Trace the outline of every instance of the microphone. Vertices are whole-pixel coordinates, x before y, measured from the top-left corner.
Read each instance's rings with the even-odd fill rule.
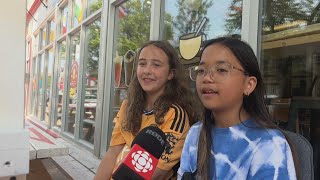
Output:
[[[111,177],[115,180],[150,180],[158,164],[158,160],[162,154],[165,148],[166,142],[166,137],[163,131],[157,127],[153,126],[148,126],[140,131],[132,142],[130,151],[120,164]]]

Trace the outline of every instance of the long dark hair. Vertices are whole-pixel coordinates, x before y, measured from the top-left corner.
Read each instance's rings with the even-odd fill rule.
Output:
[[[215,39],[209,40],[204,46],[203,50],[209,46],[214,44],[218,44],[223,46],[229,49],[239,61],[241,65],[248,74],[248,76],[254,76],[257,80],[257,84],[255,90],[248,96],[244,96],[243,101],[242,108],[244,108],[259,127],[264,128],[278,129],[281,131],[278,126],[273,123],[271,115],[269,113],[264,99],[265,95],[265,90],[262,78],[257,59],[251,47],[246,43],[238,39],[230,37],[221,37]],[[212,140],[213,138],[211,135],[211,130],[214,126],[214,118],[210,109],[204,108],[204,118],[202,124],[202,128],[200,132],[199,142],[198,147],[198,156],[197,163],[198,167],[197,172],[197,176],[204,180],[209,179],[210,175],[210,165]],[[297,174],[297,160],[295,151],[293,145],[288,138],[285,133],[283,133],[287,140],[291,148],[294,160]],[[239,111],[239,120],[241,123],[240,114],[240,108]]]
[[[150,41],[142,46],[136,58],[136,64],[142,49],[148,46],[154,46],[163,50],[167,56],[169,61],[169,66],[170,70],[173,70],[174,76],[171,80],[168,81],[165,87],[164,93],[158,98],[154,104],[154,109],[155,120],[157,124],[161,124],[165,121],[163,118],[169,109],[173,105],[171,104],[176,104],[183,108],[187,112],[189,119],[190,126],[194,123],[195,119],[195,114],[193,106],[192,108],[193,97],[190,90],[187,86],[186,80],[187,74],[182,70],[182,66],[176,51],[168,42],[164,41]],[[141,127],[142,115],[144,107],[146,100],[146,95],[144,91],[139,83],[136,73],[135,73],[132,81],[129,86],[128,90],[127,99],[127,108],[126,108],[124,120],[122,124],[122,129],[129,131],[134,134],[138,133]]]

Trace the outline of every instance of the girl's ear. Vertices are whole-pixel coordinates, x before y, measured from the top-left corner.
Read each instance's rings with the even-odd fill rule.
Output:
[[[246,85],[246,86],[244,90],[244,95],[248,96],[253,92],[256,87],[257,83],[257,78],[253,76],[249,76],[248,78],[247,76]]]
[[[172,69],[169,71],[168,80],[172,80],[174,77],[175,72],[174,69]]]

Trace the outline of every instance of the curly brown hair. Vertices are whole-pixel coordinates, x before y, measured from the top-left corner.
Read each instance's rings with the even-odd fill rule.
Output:
[[[177,53],[170,43],[163,41],[149,41],[141,47],[140,51],[136,57],[135,64],[137,64],[137,60],[139,56],[142,49],[148,46],[154,46],[163,50],[167,56],[169,61],[169,67],[174,73],[174,77],[170,80],[166,84],[164,92],[155,102],[153,108],[156,123],[160,125],[164,122],[163,118],[168,111],[172,104],[176,104],[180,106],[187,112],[189,119],[189,123],[190,125],[194,124],[196,114],[192,105],[193,101],[193,97],[190,90],[187,85],[186,74],[183,70]],[[128,89],[127,100],[127,106],[122,124],[122,129],[130,132],[136,135],[139,131],[141,126],[142,116],[146,99],[146,94],[139,83],[136,73],[135,73],[131,82]]]

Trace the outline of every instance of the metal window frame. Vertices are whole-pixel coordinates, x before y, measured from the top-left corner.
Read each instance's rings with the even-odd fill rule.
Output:
[[[102,8],[96,11],[87,17],[87,10],[84,8],[87,7],[88,2],[87,0],[83,1],[83,20],[77,26],[72,28],[72,23],[68,23],[67,31],[65,34],[61,35],[60,31],[61,27],[61,19],[64,8],[68,3],[68,22],[71,22],[74,14],[73,11],[75,2],[72,0],[62,2],[57,9],[58,9],[57,18],[56,16],[57,21],[56,32],[59,32],[55,39],[55,43],[57,47],[55,50],[55,68],[54,72],[55,72],[54,78],[53,88],[55,101],[52,104],[52,121],[51,123],[54,131],[60,132],[62,136],[68,139],[77,144],[82,145],[88,150],[93,152],[94,150],[99,149],[98,147],[100,142],[95,140],[93,144],[89,143],[85,141],[80,138],[80,132],[81,123],[83,119],[83,113],[81,111],[83,104],[83,95],[84,87],[83,89],[84,83],[83,76],[84,74],[85,52],[84,50],[87,39],[86,38],[87,27],[93,22],[98,19],[102,16]],[[75,122],[75,128],[73,134],[69,133],[66,128],[66,124],[68,109],[68,104],[70,84],[69,79],[70,79],[71,61],[70,50],[71,40],[72,36],[79,32],[80,32],[80,49],[79,69],[78,74],[77,97],[76,113]],[[57,103],[58,93],[57,88],[58,82],[57,71],[59,64],[59,45],[62,41],[66,41],[66,53],[64,85],[63,95],[62,115],[61,119],[62,123],[61,128],[54,126],[55,121],[57,117],[56,107]],[[95,131],[94,136],[99,136],[99,118],[100,117],[96,116]],[[99,74],[105,74],[99,70],[98,68]],[[97,109],[101,103],[97,102]],[[101,81],[99,81],[98,88],[99,90]],[[100,61],[99,63],[99,69],[100,67]],[[98,95],[98,97],[102,95]]]

